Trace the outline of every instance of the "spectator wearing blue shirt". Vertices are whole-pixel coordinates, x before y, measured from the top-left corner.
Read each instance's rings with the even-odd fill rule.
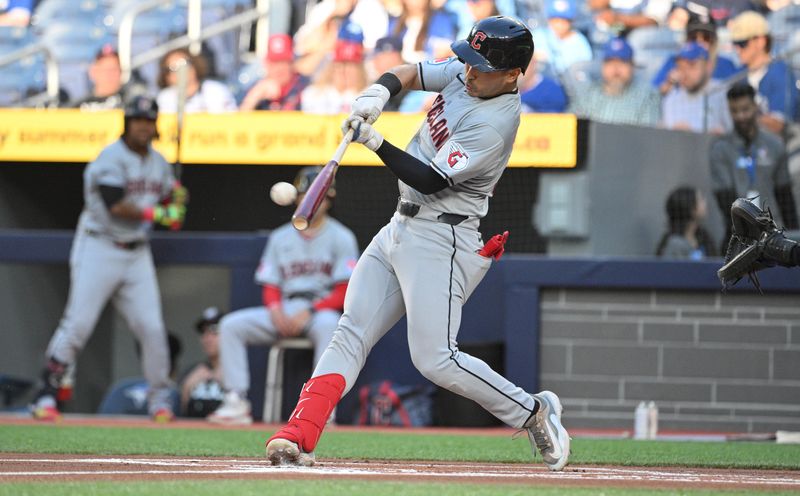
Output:
[[[0,26],[14,26],[23,27],[29,25],[33,7],[33,0],[0,0]]]
[[[705,48],[709,54],[709,68],[711,72],[711,79],[719,81],[727,78],[736,73],[737,69],[733,61],[723,56],[718,55],[718,40],[716,26],[710,18],[693,17],[691,21],[686,25],[686,41],[697,43]],[[667,94],[677,82],[677,73],[675,56],[670,56],[653,79],[653,85],[658,88],[662,95]]]
[[[662,125],[670,129],[721,134],[729,130],[732,124],[728,110],[724,87],[716,82],[711,82],[709,78],[709,53],[704,47],[694,41],[684,45],[676,56],[677,74],[677,84],[662,99]]]
[[[536,29],[533,34],[536,44],[535,57],[538,62],[547,64],[554,74],[562,74],[574,63],[590,61],[592,57],[592,49],[590,44],[583,34],[573,29],[572,23],[576,15],[577,9],[575,0],[548,0],[547,7],[547,13],[548,23],[546,27]]]
[[[622,38],[617,37],[610,40],[604,48],[603,63],[601,69],[601,81],[592,82],[588,87],[570,88],[570,111],[578,116],[600,122],[646,126],[654,126],[659,122],[660,110],[659,94],[646,82],[639,82],[634,79],[633,48]]]
[[[747,71],[747,82],[758,91],[757,102],[761,110],[758,123],[777,134],[782,135],[787,123],[796,117],[798,92],[792,72],[786,63],[772,58],[771,53],[772,42],[767,21],[760,13],[749,11],[740,14],[731,21],[730,30],[731,38],[740,61]]]
[[[532,60],[520,82],[519,89],[524,112],[551,113],[561,113],[565,112],[568,105],[568,98],[561,84],[556,80],[542,74],[537,71],[537,61]]]

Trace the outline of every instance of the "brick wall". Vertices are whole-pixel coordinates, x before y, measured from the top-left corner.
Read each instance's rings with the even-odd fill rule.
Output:
[[[541,388],[556,391],[564,402],[566,426],[587,428],[633,428],[633,410],[641,400],[654,400],[659,407],[660,430],[746,432],[764,433],[782,429],[800,431],[800,295],[722,294],[718,292],[630,291],[572,289],[547,289],[541,293]]]

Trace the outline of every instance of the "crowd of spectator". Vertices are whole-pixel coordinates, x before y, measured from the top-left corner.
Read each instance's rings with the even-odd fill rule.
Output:
[[[294,110],[320,114],[347,113],[354,97],[387,69],[399,64],[452,56],[450,43],[465,36],[475,21],[497,14],[519,17],[533,29],[536,53],[519,84],[525,112],[571,113],[597,122],[654,127],[718,135],[709,162],[720,207],[733,196],[758,192],[784,211],[794,204],[791,182],[800,192],[800,181],[790,181],[791,171],[800,176],[800,146],[800,115],[797,67],[792,68],[793,39],[799,30],[790,20],[800,18],[800,0],[321,0],[306,8],[291,7],[296,27],[269,34],[265,56],[256,65],[262,76],[243,84],[236,74],[217,74],[212,68],[232,65],[213,60],[227,55],[205,50],[200,55],[185,49],[172,50],[160,60],[155,80],[123,82],[119,56],[114,46],[103,46],[88,70],[91,93],[74,97],[68,105],[87,110],[119,107],[132,95],[155,91],[161,111],[172,112],[178,107],[177,66],[187,64],[187,112]],[[36,0],[0,0],[0,25],[26,25],[36,11]],[[427,111],[432,102],[432,94],[413,90],[393,97],[386,109],[403,112]],[[747,159],[761,166],[774,156],[775,164],[769,183],[756,186]],[[745,104],[749,91],[753,91],[751,109]],[[751,116],[756,121],[753,128],[746,123]],[[291,26],[289,21],[269,25]]]
[[[466,34],[475,21],[496,14],[516,16],[532,27],[537,50],[521,88],[526,110],[533,112],[572,112],[582,117],[605,122],[652,126],[720,134],[732,129],[724,94],[733,79],[744,78],[756,89],[761,113],[760,124],[779,135],[798,117],[797,78],[786,61],[775,59],[776,41],[766,17],[777,11],[799,7],[791,0],[323,0],[302,12],[302,22],[294,32],[272,32],[267,42],[268,50],[258,70],[264,77],[240,85],[235,74],[217,74],[212,68],[226,65],[212,59],[231,56],[206,50],[199,55],[186,49],[173,50],[162,58],[149,90],[158,92],[158,102],[167,113],[176,107],[177,93],[175,64],[182,59],[189,63],[187,112],[214,112],[264,110],[301,110],[314,113],[347,112],[350,99],[383,71],[398,63],[452,56],[449,44]],[[70,104],[87,110],[119,106],[131,91],[139,93],[142,86],[123,87],[119,59],[113,47],[104,47],[86,75],[92,92],[88,95],[71,95]],[[0,24],[27,25],[37,4],[53,0],[0,0]],[[413,92],[393,101],[390,107],[401,112],[425,111],[432,99]]]

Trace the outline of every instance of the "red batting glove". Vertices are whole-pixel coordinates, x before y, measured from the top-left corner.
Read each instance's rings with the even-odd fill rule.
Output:
[[[496,260],[500,259],[504,252],[504,247],[509,235],[509,231],[504,231],[504,233],[496,235],[489,239],[485,245],[478,251],[478,254],[487,258],[493,258]]]

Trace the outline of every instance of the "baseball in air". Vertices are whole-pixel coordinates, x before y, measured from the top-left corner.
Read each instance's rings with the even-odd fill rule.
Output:
[[[278,182],[273,185],[270,190],[270,197],[273,202],[281,206],[287,206],[292,204],[295,200],[297,196],[297,190],[293,185],[287,182]]]

